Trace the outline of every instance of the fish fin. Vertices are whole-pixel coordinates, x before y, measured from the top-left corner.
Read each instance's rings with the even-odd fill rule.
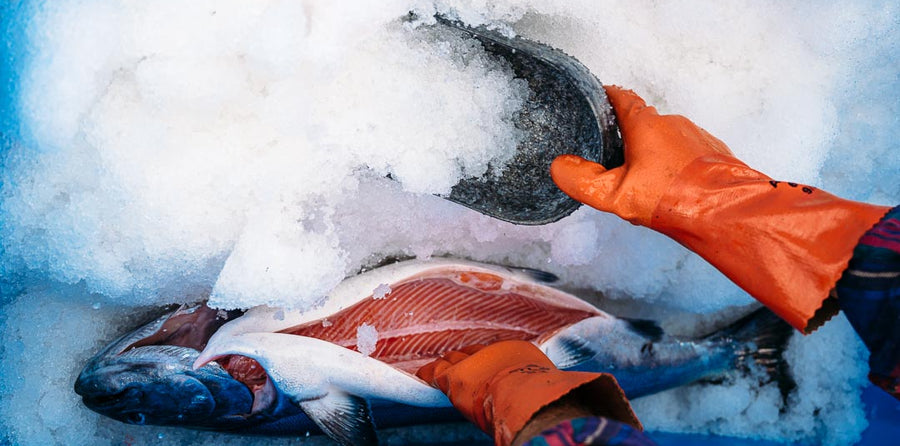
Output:
[[[789,365],[783,355],[794,332],[793,328],[770,310],[766,308],[760,308],[717,333],[713,334],[709,337],[717,337],[730,338],[738,342],[737,367],[746,373],[752,373],[750,362],[765,371],[765,377],[762,383],[776,382],[782,395],[784,402],[796,386]]]
[[[297,403],[315,423],[330,437],[342,445],[378,445],[378,440],[367,401],[360,397],[340,392],[332,391],[327,395],[318,399],[299,402]]]
[[[664,332],[663,330],[656,321],[644,319],[636,319],[622,318],[622,319],[632,331],[641,335],[647,338],[652,342],[658,341],[663,338]]]
[[[563,369],[572,369],[596,356],[598,352],[594,349],[589,341],[583,338],[575,336],[563,336],[546,345],[545,353],[558,368]]]
[[[536,282],[548,284],[559,282],[559,277],[552,273],[542,270],[524,267],[515,267],[507,266],[507,268],[514,272],[518,273]]]

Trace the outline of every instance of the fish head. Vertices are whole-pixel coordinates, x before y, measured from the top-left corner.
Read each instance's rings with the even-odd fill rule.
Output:
[[[218,364],[209,364],[204,369],[192,370],[190,366],[198,352],[183,347],[167,348],[148,346],[132,350],[122,357],[101,362],[82,372],[75,384],[75,391],[82,396],[84,404],[92,410],[120,421],[131,424],[176,425],[205,428],[235,427],[233,423],[242,421],[250,412],[253,398],[246,386],[232,378]]]
[[[124,423],[139,425],[160,425],[219,430],[240,430],[257,426],[299,412],[297,408],[279,401],[278,395],[263,388],[254,390],[235,378],[218,362],[210,362],[197,369],[192,367],[212,333],[227,321],[240,316],[240,312],[220,312],[200,304],[171,311],[119,339],[90,360],[77,379],[74,388],[89,409]]]

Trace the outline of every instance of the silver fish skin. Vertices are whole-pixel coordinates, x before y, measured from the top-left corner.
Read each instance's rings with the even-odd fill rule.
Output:
[[[176,386],[188,376],[191,362],[197,370],[212,370],[224,381],[209,387],[243,387],[245,394],[233,393],[240,404],[228,404],[218,398],[230,398],[231,393],[215,392],[218,408],[216,422],[166,416],[160,404],[153,406],[153,416],[140,410],[139,401],[129,402],[128,413],[143,413],[145,423],[282,435],[322,431],[343,444],[374,444],[377,440],[376,428],[459,418],[441,393],[429,387],[412,374],[420,366],[446,351],[474,343],[487,343],[508,338],[532,340],[562,369],[613,373],[631,398],[760,365],[775,376],[785,372],[779,355],[791,333],[790,327],[763,309],[719,332],[701,339],[682,339],[666,336],[654,323],[616,318],[571,295],[548,286],[556,277],[544,272],[449,259],[401,262],[362,273],[340,283],[321,307],[304,311],[257,307],[211,331],[202,353],[174,358],[149,349],[166,347],[166,343],[140,346],[125,353],[116,353],[127,342],[120,340],[102,352],[104,369],[89,365],[80,379],[93,381],[90,391],[98,394],[103,387],[119,389],[119,393],[104,392],[103,400],[122,400],[123,383],[140,388],[151,381],[156,393],[165,394],[165,386],[172,386],[170,394],[186,400],[205,392]],[[358,352],[356,330],[363,321],[376,328],[379,338],[371,357]],[[129,335],[127,344],[142,343],[159,324],[150,324]],[[134,357],[159,365],[151,379],[138,377],[147,371],[133,365]],[[169,402],[172,414],[186,403]],[[376,297],[375,289],[391,289],[384,297]],[[244,419],[228,428],[228,417]],[[243,373],[259,365],[254,374]],[[123,419],[107,410],[103,414]]]

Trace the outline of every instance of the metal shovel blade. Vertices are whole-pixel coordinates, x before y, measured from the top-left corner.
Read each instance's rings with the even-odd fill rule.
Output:
[[[438,24],[461,30],[481,42],[486,51],[493,56],[504,59],[512,68],[516,76],[527,81],[531,92],[515,123],[524,135],[513,158],[501,169],[491,168],[481,177],[465,179],[456,184],[445,198],[492,217],[522,225],[539,225],[554,222],[568,215],[581,206],[556,187],[549,174],[549,167],[554,158],[563,154],[574,154],[599,163],[608,168],[618,167],[624,163],[623,146],[610,104],[600,83],[588,69],[574,58],[554,48],[521,38],[508,38],[483,28],[473,28],[438,17]]]

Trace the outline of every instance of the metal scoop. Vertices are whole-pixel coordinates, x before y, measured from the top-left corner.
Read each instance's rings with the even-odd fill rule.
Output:
[[[608,169],[620,166],[624,163],[623,145],[610,104],[600,83],[587,68],[574,58],[554,48],[521,38],[508,38],[483,28],[473,28],[438,17],[438,24],[461,30],[481,42],[488,53],[504,60],[511,66],[516,76],[527,81],[531,92],[515,123],[525,135],[512,159],[502,168],[491,167],[485,175],[460,181],[443,197],[495,218],[522,225],[539,225],[554,222],[568,215],[581,206],[556,187],[549,174],[550,163],[561,154],[574,154],[599,163]]]

